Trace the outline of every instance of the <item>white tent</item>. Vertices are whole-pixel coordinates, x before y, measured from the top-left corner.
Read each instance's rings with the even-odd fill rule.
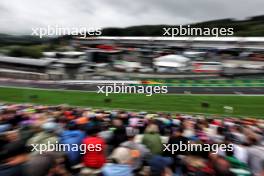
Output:
[[[172,67],[174,68],[185,67],[190,60],[189,58],[179,55],[171,55],[173,54],[170,55],[162,56],[154,59],[154,60],[153,64],[158,67]]]

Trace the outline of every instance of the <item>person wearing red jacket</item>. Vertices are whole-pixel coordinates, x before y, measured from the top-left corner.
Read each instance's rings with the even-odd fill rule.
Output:
[[[105,164],[106,160],[105,151],[106,145],[104,139],[98,136],[99,131],[100,131],[98,126],[88,127],[87,134],[88,136],[84,139],[82,145],[86,147],[86,149],[82,158],[83,165],[89,168],[94,169],[99,169]]]

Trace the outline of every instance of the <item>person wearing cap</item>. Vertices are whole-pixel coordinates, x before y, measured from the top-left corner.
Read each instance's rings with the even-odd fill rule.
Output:
[[[133,162],[133,157],[132,150],[128,148],[124,147],[117,147],[112,153],[109,158],[109,162],[102,168],[102,175],[105,176],[133,176],[133,170],[132,166]]]
[[[42,144],[47,146],[52,144],[55,145],[58,143],[59,139],[56,133],[57,128],[58,124],[54,122],[45,122],[41,127],[42,131],[41,131],[38,133],[37,133],[31,138],[27,141],[27,145],[29,146],[38,145]],[[37,154],[38,151],[33,151],[34,154]]]
[[[153,156],[149,162],[150,168],[150,176],[172,176],[173,174],[173,173],[170,168],[171,163],[172,165],[172,160],[170,158],[159,156],[160,155],[156,155],[154,156]]]
[[[142,168],[144,161],[146,161],[150,158],[151,154],[149,150],[150,149],[147,149],[145,145],[138,143],[137,144],[134,140],[135,136],[139,134],[139,129],[131,127],[127,127],[126,129],[126,133],[128,137],[128,141],[126,141],[120,144],[121,147],[126,147],[131,149],[133,154],[134,160],[132,167],[133,167],[133,171],[136,172],[140,170]]]

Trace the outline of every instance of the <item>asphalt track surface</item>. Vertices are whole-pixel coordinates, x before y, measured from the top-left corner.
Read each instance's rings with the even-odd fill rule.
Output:
[[[236,94],[243,95],[241,94],[250,95],[264,95],[264,87],[168,87],[168,93],[173,94]],[[99,85],[91,84],[84,84],[80,85],[72,84],[66,84],[55,82],[35,81],[11,80],[5,79],[7,80],[1,79],[0,82],[0,86],[3,87],[22,87],[31,88],[50,89],[71,90],[91,91],[95,91],[96,92],[99,90],[97,86]]]

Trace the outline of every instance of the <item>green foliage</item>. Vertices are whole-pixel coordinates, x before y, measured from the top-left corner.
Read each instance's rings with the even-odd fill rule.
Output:
[[[37,46],[23,46],[15,47],[9,50],[8,55],[14,57],[23,57],[38,58],[42,57],[43,46],[35,45]]]
[[[37,45],[42,44],[50,40],[48,39],[50,38],[42,38],[42,39],[36,36],[24,35],[20,36],[18,35],[14,35],[0,34],[0,48],[1,46],[12,45],[21,45],[25,46],[30,45]]]

